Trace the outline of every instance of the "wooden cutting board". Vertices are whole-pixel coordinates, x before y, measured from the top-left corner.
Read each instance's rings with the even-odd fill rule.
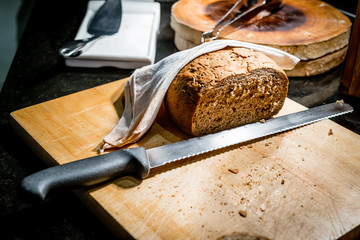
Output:
[[[202,155],[159,169],[140,183],[128,178],[120,179],[93,188],[77,190],[76,193],[90,209],[94,211],[114,233],[120,237],[123,228],[136,239],[215,239],[226,236],[253,235],[262,236],[272,239],[337,239],[352,230],[351,234],[360,234],[360,136],[329,120],[324,121],[284,133]],[[114,126],[121,115],[123,107],[121,97],[126,79],[104,85],[19,110],[11,113],[11,121],[14,127],[45,163],[49,165],[62,164],[97,154],[96,150],[104,137]],[[181,140],[187,137],[174,126],[162,107],[155,123],[150,130],[136,145],[149,148]],[[280,115],[305,109],[300,105],[287,99]]]

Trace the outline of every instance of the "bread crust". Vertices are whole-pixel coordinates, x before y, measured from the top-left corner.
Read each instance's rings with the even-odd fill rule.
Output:
[[[201,135],[226,129],[251,122],[257,121],[263,118],[268,118],[277,113],[281,108],[287,95],[288,83],[288,79],[284,71],[271,59],[265,55],[259,52],[244,48],[237,48],[227,47],[227,48],[202,55],[192,61],[179,71],[170,86],[165,97],[165,104],[170,116],[179,127],[189,135]],[[265,114],[258,114],[250,111],[255,110],[254,106],[249,109],[245,106],[240,106],[242,103],[254,105],[256,101],[261,109],[265,105],[258,99],[252,100],[248,97],[257,94],[271,104],[277,103]],[[241,115],[247,115],[249,114],[256,115],[249,119]],[[202,125],[210,125],[204,130]],[[271,78],[272,86],[269,85],[269,78]],[[276,98],[271,97],[276,93]],[[218,127],[214,122],[218,121]],[[276,91],[271,87],[276,87]]]

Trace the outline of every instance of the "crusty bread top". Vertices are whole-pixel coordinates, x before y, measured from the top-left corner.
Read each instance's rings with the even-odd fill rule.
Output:
[[[174,80],[181,79],[192,79],[192,81],[188,82],[189,92],[192,96],[193,100],[198,99],[201,94],[208,88],[211,88],[219,83],[221,83],[223,79],[232,75],[247,74],[254,69],[263,68],[271,68],[280,71],[285,75],[285,73],[273,60],[262,53],[246,48],[237,48],[227,47],[227,48],[213,52],[207,53],[198,57],[185,66],[177,75]]]

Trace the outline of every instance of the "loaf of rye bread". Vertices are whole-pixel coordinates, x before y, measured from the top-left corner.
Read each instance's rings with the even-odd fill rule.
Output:
[[[228,47],[224,49],[202,55],[193,60],[184,67],[176,76],[170,86],[165,97],[165,103],[167,111],[173,120],[182,130],[191,135],[199,136],[259,121],[263,119],[268,119],[279,112],[283,105],[288,92],[288,78],[282,69],[271,59],[262,53],[251,50],[252,49]]]

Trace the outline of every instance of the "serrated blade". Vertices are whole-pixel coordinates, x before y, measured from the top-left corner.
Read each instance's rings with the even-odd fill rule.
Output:
[[[349,104],[335,102],[337,103],[334,103],[323,105],[306,110],[283,116],[267,120],[263,123],[258,122],[223,131],[216,133],[190,139],[146,150],[148,155],[151,168],[159,167],[168,163],[219,149],[233,145],[264,137],[296,128],[323,120],[329,118],[352,112],[353,108]]]

